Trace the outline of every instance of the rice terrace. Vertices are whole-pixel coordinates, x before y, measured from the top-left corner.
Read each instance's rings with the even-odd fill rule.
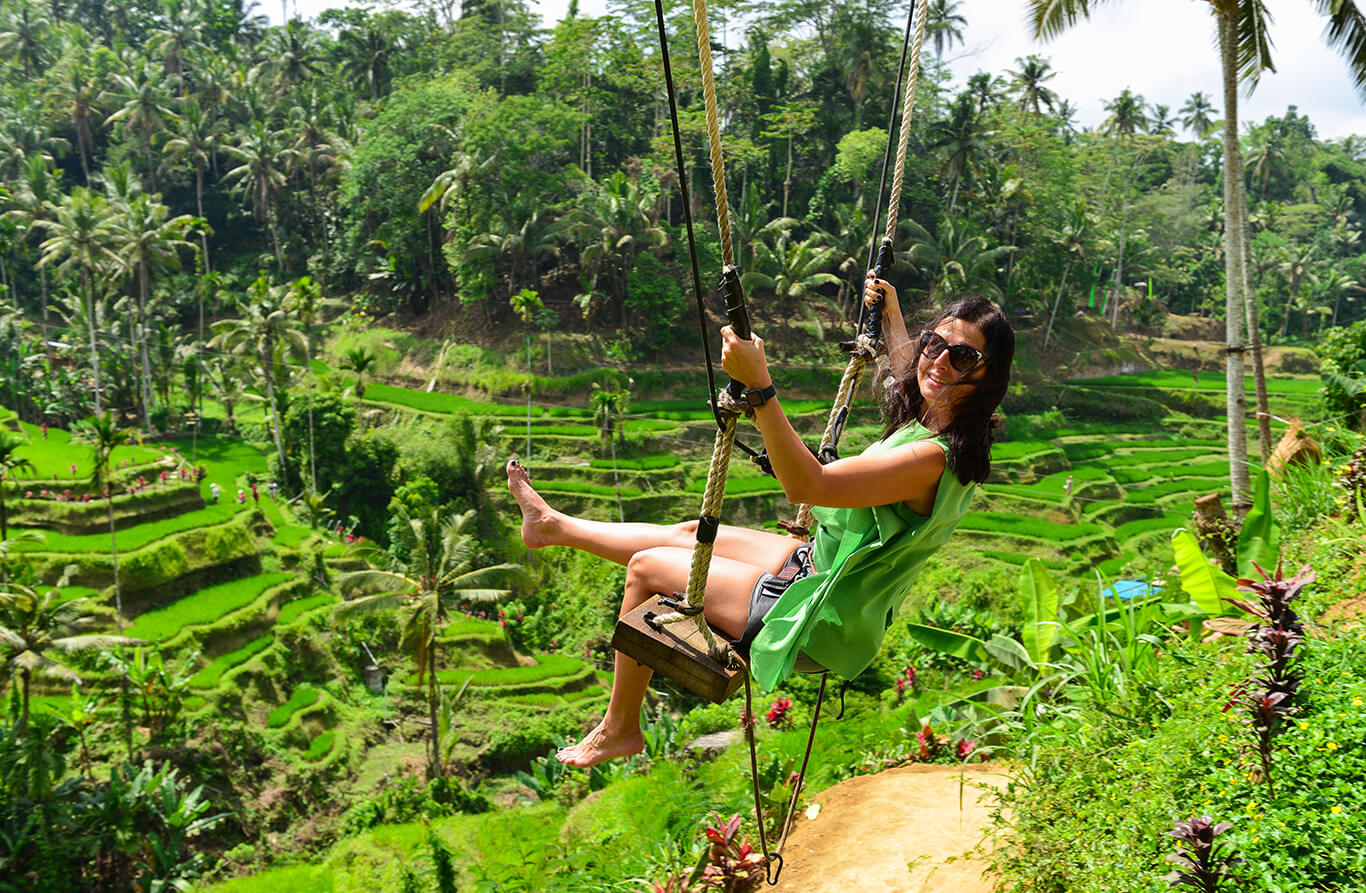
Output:
[[[1366,224],[1365,13],[1351,0],[1139,4],[980,0],[722,3],[484,0],[380,6],[169,0],[0,3],[0,891],[488,891],[1094,893],[1366,890]]]

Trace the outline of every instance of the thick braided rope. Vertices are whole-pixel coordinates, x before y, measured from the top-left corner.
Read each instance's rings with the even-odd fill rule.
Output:
[[[694,0],[693,8],[701,70],[710,157],[722,251],[722,262],[727,267],[733,267],[733,253],[722,151],[719,115],[716,98],[705,0]],[[718,641],[708,625],[702,612],[706,585],[714,544],[699,539],[694,548],[686,595],[689,613],[675,612],[657,617],[655,622],[662,625],[689,619],[694,621],[706,642],[711,659],[724,663],[729,657],[729,647]],[[724,407],[725,390],[718,393],[721,425],[717,432],[701,512],[702,518],[719,518],[728,468],[734,445],[736,419],[743,408]]]
[[[693,6],[705,107],[705,114],[721,244],[723,265],[733,266],[733,249],[723,162],[719,115],[716,97],[705,0],[694,0]]]
[[[916,26],[905,92],[892,187],[889,199],[886,228],[884,238],[893,243],[898,216],[910,130],[910,125],[917,88],[921,54],[926,27],[928,0],[920,0],[916,13]]]
[[[701,511],[703,517],[719,517],[725,488],[726,474],[732,454],[737,416],[729,412],[722,412],[723,427],[718,428]],[[704,602],[708,571],[713,552],[713,544],[699,541],[694,547],[686,597],[690,608],[701,608]],[[691,615],[679,612],[656,617],[655,622],[662,625],[687,620],[695,621],[707,644],[710,657],[719,662],[725,661],[729,649],[715,638],[702,613]]]

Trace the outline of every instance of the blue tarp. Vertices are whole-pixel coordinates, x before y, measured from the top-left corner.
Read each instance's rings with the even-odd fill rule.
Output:
[[[1102,592],[1103,596],[1127,600],[1159,593],[1162,591],[1162,587],[1154,585],[1148,581],[1140,580],[1117,580],[1111,585],[1106,587]]]

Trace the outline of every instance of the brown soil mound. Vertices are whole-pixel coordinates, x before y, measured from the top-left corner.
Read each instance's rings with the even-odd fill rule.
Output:
[[[991,893],[995,884],[986,874],[985,851],[991,847],[986,837],[994,796],[988,788],[1003,788],[1007,780],[1003,764],[985,764],[962,769],[952,766],[916,765],[849,779],[813,797],[822,808],[814,819],[799,818],[788,842],[778,889],[797,893],[851,893],[876,890],[891,893]]]

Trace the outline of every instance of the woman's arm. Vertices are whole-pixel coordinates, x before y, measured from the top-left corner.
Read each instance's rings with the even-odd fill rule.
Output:
[[[883,299],[882,316],[882,331],[888,354],[888,359],[893,375],[900,378],[907,374],[914,352],[914,344],[909,335],[900,310],[896,289],[887,282],[874,278],[874,273],[869,270],[865,283],[864,299],[866,305],[872,307],[879,293]]]
[[[907,501],[918,510],[931,504],[946,464],[943,448],[931,442],[913,443],[869,455],[854,456],[824,466],[811,454],[793,428],[776,397],[755,409],[755,421],[760,430],[775,474],[789,501],[835,508],[862,508]],[[761,339],[756,336],[744,343],[727,327],[723,329],[722,365],[727,373],[750,388],[763,388],[771,384]]]

